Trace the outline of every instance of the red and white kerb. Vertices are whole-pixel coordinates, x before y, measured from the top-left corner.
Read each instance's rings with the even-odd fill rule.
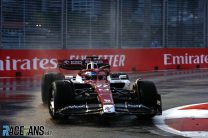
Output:
[[[208,137],[208,103],[199,103],[201,104],[196,104],[183,106],[174,108],[164,111],[162,116],[157,116],[154,118],[154,122],[156,126],[163,130],[171,133],[188,137]]]

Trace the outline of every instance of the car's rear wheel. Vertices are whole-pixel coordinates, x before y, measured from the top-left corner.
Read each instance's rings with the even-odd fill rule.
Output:
[[[52,118],[54,119],[58,119],[65,118],[66,116],[59,114],[58,111],[62,108],[63,108],[72,102],[74,97],[74,90],[71,82],[62,80],[60,80],[52,83],[52,85],[51,89],[49,93],[49,97],[48,106],[49,112]]]
[[[63,80],[65,78],[63,74],[61,73],[57,73],[49,72],[51,73],[47,73],[42,76],[41,83],[41,92],[42,102],[45,104],[49,103],[48,102],[48,97],[50,88],[53,82],[57,80]]]
[[[156,87],[154,83],[150,81],[137,81],[134,87],[136,94],[138,98],[138,102],[150,108],[154,108],[152,109],[157,110],[157,103],[158,95]],[[137,116],[140,118],[148,118],[146,119],[154,117],[156,113],[155,114],[139,115]]]

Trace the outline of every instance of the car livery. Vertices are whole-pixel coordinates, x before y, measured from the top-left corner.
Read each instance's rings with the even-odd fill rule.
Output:
[[[115,115],[120,114],[135,115],[139,117],[145,117],[149,118],[162,113],[161,97],[158,93],[156,88],[153,82],[149,81],[145,81],[138,79],[134,82],[132,86],[127,73],[111,73],[110,68],[108,61],[103,59],[99,59],[96,57],[88,57],[84,60],[60,60],[58,64],[58,68],[69,70],[79,70],[76,76],[65,75],[61,72],[57,73],[45,73],[42,78],[41,86],[41,90],[42,98],[43,103],[48,104],[49,113],[53,119],[58,119],[72,115],[90,115],[94,114],[107,115]]]

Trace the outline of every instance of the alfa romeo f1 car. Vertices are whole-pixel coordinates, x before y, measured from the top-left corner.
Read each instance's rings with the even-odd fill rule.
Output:
[[[84,60],[60,60],[58,63],[58,67],[62,69],[71,70],[79,70],[78,74],[75,76],[64,75],[63,73],[47,73],[42,76],[41,91],[43,104],[44,103],[48,104],[49,113],[53,119],[58,119],[72,115],[90,115],[94,114],[107,115],[114,115],[119,114],[136,115],[139,117],[147,117],[149,118],[162,113],[161,97],[158,93],[156,88],[153,82],[147,81],[142,81],[141,79],[137,79],[132,86],[127,73],[110,73],[110,66],[107,60],[101,59],[96,58],[98,57],[88,57]]]

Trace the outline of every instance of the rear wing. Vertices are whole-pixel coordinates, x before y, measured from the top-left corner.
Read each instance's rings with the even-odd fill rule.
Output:
[[[58,63],[58,67],[63,69],[70,70],[81,70],[83,67],[83,61],[81,60],[70,60],[64,59],[66,60],[59,60]]]
[[[86,69],[86,65],[92,61],[93,62],[97,64],[98,66],[98,68],[110,68],[110,67],[109,63],[107,59],[99,59],[96,57],[86,57],[86,59],[82,60],[69,60],[67,59],[63,60],[59,60],[58,63],[58,67],[63,69],[70,70],[79,70]]]

